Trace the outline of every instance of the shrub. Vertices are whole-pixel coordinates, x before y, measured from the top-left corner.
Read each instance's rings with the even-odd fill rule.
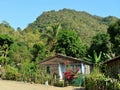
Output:
[[[18,73],[18,69],[9,65],[8,64],[5,68],[5,72],[3,78],[4,79],[11,80],[15,80],[21,75]]]
[[[59,81],[55,83],[54,82],[54,86],[61,87],[67,86],[64,84],[64,81]]]
[[[86,90],[100,90],[96,88],[100,88],[104,87],[105,82],[103,81],[105,81],[104,78],[105,80],[104,75],[100,74],[101,75],[90,75],[86,77],[85,76],[85,80]],[[101,90],[102,90],[102,89],[101,88]],[[103,88],[103,90],[104,90],[104,89]]]
[[[93,73],[85,77],[85,80],[86,90],[120,90],[120,82],[118,80],[111,78],[107,78],[101,73],[96,74],[98,73]]]

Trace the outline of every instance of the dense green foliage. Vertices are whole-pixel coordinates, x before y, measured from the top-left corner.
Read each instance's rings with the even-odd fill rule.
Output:
[[[53,51],[53,48],[57,40],[57,36],[59,32],[60,28],[60,24],[57,23],[49,26],[48,26],[46,31],[43,32],[45,33],[42,33],[41,37],[44,38],[48,39],[46,41],[46,45],[49,45],[50,47],[50,51]]]
[[[14,29],[10,26],[8,22],[4,21],[1,23],[0,24],[0,34],[10,34],[11,32],[11,35],[14,31]]]
[[[32,61],[39,63],[39,61],[44,59],[45,57],[46,59],[46,54],[47,50],[46,50],[44,45],[42,44],[37,43],[33,45],[33,50],[32,48],[31,52],[33,56],[33,60]]]
[[[8,55],[9,51],[10,48],[9,48],[12,43],[13,43],[13,39],[7,35],[5,34],[0,34],[0,64],[2,65],[6,65],[9,61]]]
[[[80,39],[74,31],[68,30],[63,30],[58,34],[57,41],[55,47],[55,48],[56,53],[61,53],[66,55],[69,56],[80,58],[81,56],[81,58],[85,56],[86,52],[86,48],[83,44]]]
[[[27,28],[26,27],[25,31],[29,31],[40,30],[38,31],[43,32],[45,31],[47,26],[53,25],[55,23],[59,23],[61,26],[62,30],[73,30],[78,33],[78,34],[83,42],[87,44],[89,47],[91,39],[91,38],[97,34],[98,33],[106,33],[107,31],[108,25],[117,21],[117,18],[115,17],[110,16],[108,17],[102,18],[102,17],[90,15],[89,13],[85,12],[81,12],[73,10],[67,9],[61,9],[63,10],[55,11],[54,10],[42,13],[33,23],[29,24]]]
[[[120,82],[115,79],[110,78],[106,78],[103,74],[99,73],[96,73],[92,74],[86,77],[85,80],[85,82],[86,86],[85,84],[86,90],[120,90]]]
[[[94,36],[91,43],[92,43],[90,49],[90,51],[93,51],[94,50],[98,53],[101,51],[105,53],[109,53],[110,48],[110,44],[109,46],[110,42],[109,42],[110,38],[108,34],[96,34],[98,35]]]
[[[109,34],[111,38],[110,40],[112,44],[112,46],[113,52],[117,54],[118,56],[120,53],[120,20],[117,21],[117,22],[109,26],[108,31]]]
[[[120,51],[120,21],[116,22],[118,18],[110,16],[105,18],[91,15],[85,12],[79,12],[74,10],[64,9],[63,10],[55,11],[51,11],[45,12],[38,17],[34,22],[30,24],[23,30],[21,30],[18,26],[17,30],[15,30],[5,21],[1,23],[0,24],[0,66],[1,64],[0,71],[0,76],[4,79],[21,80],[30,82],[43,83],[46,79],[42,73],[41,71],[41,67],[38,63],[42,60],[57,53],[60,53],[79,58],[83,58],[89,54],[92,59],[94,58],[93,51],[95,51],[97,56],[102,52],[101,58],[104,54],[105,52],[105,55],[110,56],[111,52],[117,54],[115,55],[119,55]],[[105,56],[104,60],[108,59]],[[107,30],[108,27],[108,32]]]
[[[101,58],[103,61],[107,59],[109,59],[107,55],[108,54],[112,53],[111,52],[111,47],[110,38],[108,34],[98,34],[92,38],[91,45],[89,49],[88,50],[88,54],[93,57],[94,57],[94,50],[98,56],[99,53],[101,53],[101,56],[103,58]],[[101,51],[102,51],[103,52],[101,52]],[[93,60],[94,60],[94,59],[93,58]]]

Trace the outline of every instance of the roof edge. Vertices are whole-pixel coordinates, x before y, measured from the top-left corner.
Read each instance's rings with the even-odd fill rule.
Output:
[[[87,61],[81,60],[80,59],[69,56],[67,56],[63,54],[58,53],[53,56],[49,57],[46,59],[40,62],[41,63],[45,62],[53,58],[58,57],[62,57],[71,59],[83,62],[89,64],[93,65],[92,64],[92,63]]]
[[[103,63],[105,64],[111,62],[120,58],[120,54],[119,56],[117,56],[104,62]]]

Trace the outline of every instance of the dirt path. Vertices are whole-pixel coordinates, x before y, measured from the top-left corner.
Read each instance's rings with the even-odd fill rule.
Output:
[[[61,87],[62,88],[59,87],[47,86],[39,84],[33,84],[21,82],[12,81],[4,80],[0,80],[0,90],[75,90],[75,87],[70,86],[68,87],[63,87],[65,88]]]

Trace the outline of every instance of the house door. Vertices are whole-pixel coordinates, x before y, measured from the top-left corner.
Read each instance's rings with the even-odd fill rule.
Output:
[[[59,72],[60,80],[64,79],[63,78],[63,73],[66,72],[66,66],[65,65],[60,63],[58,68]]]

